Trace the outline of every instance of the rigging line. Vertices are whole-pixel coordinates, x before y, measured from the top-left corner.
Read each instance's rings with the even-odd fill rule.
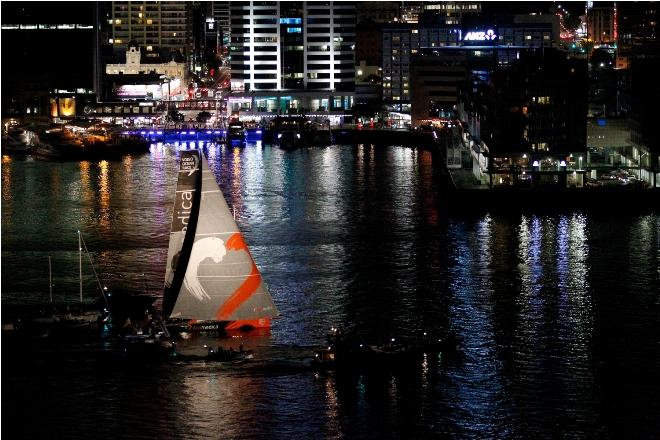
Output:
[[[90,254],[86,246],[86,244],[84,238],[82,238],[82,234],[80,234],[82,240],[83,246],[87,255],[91,266],[95,277],[102,295],[105,302],[109,309],[110,308],[109,303],[107,299],[101,283],[96,271]]]

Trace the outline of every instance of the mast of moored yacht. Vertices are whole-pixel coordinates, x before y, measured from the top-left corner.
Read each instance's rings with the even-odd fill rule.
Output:
[[[51,256],[48,257],[49,265],[49,293],[50,301],[51,305],[53,303],[52,284],[52,273]]]
[[[82,276],[82,252],[81,235],[79,230],[78,229],[79,247],[79,284],[80,302],[82,306],[83,301],[83,297]]]

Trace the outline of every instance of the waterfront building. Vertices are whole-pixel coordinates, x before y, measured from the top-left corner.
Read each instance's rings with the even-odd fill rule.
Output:
[[[633,158],[637,156],[637,152],[632,144],[630,132],[630,123],[629,119],[624,117],[614,118],[599,117],[599,118],[587,118],[587,163],[592,171],[592,177],[597,178],[599,169],[604,170],[611,171],[613,167],[630,166]]]
[[[657,54],[655,56],[644,58],[635,58],[631,60],[629,80],[629,86],[626,91],[630,96],[631,111],[629,115],[630,123],[631,141],[633,148],[632,160],[639,164],[641,177],[653,185],[660,186],[660,137],[657,127],[656,109],[660,98],[660,84],[657,79],[656,68],[659,58]]]
[[[566,54],[555,49],[522,50],[520,57],[507,66],[499,67],[488,81],[479,82],[476,87],[469,87],[464,91],[462,107],[462,119],[467,120],[472,141],[488,149],[491,185],[529,185],[584,186],[587,169],[586,128],[587,100],[587,71],[586,60],[567,58]]]
[[[434,119],[453,119],[456,115],[455,109],[458,102],[459,88],[463,86],[468,77],[467,51],[439,51],[423,50],[417,54],[413,56],[410,68],[411,83],[411,120],[413,127],[431,123]]]
[[[229,99],[228,112],[236,112],[253,117],[263,113],[310,112],[343,113],[352,107],[355,84],[355,7],[353,3],[327,1],[315,2],[238,1],[230,3],[231,19],[231,84],[232,94]]]

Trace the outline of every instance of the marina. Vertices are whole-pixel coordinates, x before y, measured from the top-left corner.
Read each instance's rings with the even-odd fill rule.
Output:
[[[132,431],[119,432],[111,420],[131,421],[168,436],[187,420],[176,415],[193,411],[201,417],[185,434],[202,437],[211,429],[227,437],[285,437],[294,433],[307,437],[386,435],[384,429],[404,435],[505,436],[512,431],[523,437],[539,430],[555,431],[561,418],[565,433],[595,433],[654,432],[657,414],[654,305],[658,223],[657,214],[631,211],[616,213],[565,208],[538,214],[518,210],[453,213],[441,204],[447,193],[430,151],[403,147],[335,146],[288,151],[270,146],[239,148],[212,145],[203,148],[212,172],[240,227],[280,314],[267,333],[226,335],[197,333],[176,341],[175,357],[164,362],[140,362],[123,356],[117,338],[98,335],[36,338],[17,345],[3,332],[3,391],[18,401],[5,407],[7,422],[31,437],[66,431],[73,420],[101,418],[105,423],[77,424],[81,437],[131,437]],[[115,161],[2,161],[2,318],[17,304],[27,308],[49,302],[47,256],[53,255],[53,301],[74,306],[80,299],[65,292],[79,291],[78,248],[72,244],[73,225],[81,230],[102,282],[112,292],[126,290],[141,294],[162,292],[177,174],[184,150],[161,146],[144,155]],[[316,371],[309,364],[332,326],[358,330],[371,345],[414,339],[425,329],[439,335],[450,329],[456,334],[458,358],[437,356],[374,372]],[[206,361],[207,346],[251,350],[253,357],[246,362]],[[228,392],[281,415],[263,417],[244,404],[225,411]],[[163,425],[152,399],[135,399],[137,395],[160,395],[173,417]],[[94,276],[83,274],[83,290],[91,298],[96,287]],[[36,424],[32,415],[19,409],[29,402],[46,422]],[[435,429],[420,421],[420,413],[439,422]],[[39,192],[28,182],[48,182]],[[250,418],[272,425],[239,423]],[[37,402],[27,396],[38,393],[45,397]]]
[[[431,2],[265,1],[201,2],[167,0],[144,2],[2,2],[2,112],[0,150],[0,282],[3,435],[13,439],[237,439],[660,439],[660,142],[657,129],[659,25],[657,2]]]

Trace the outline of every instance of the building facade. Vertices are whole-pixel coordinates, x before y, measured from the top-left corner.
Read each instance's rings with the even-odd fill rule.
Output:
[[[489,80],[465,91],[464,111],[460,118],[469,122],[471,136],[477,143],[485,145],[489,152],[489,165],[492,185],[520,185],[583,186],[587,165],[587,119],[587,69],[586,60],[568,58],[565,53],[555,49],[529,49],[521,52],[519,59],[496,70]]]
[[[266,112],[348,110],[352,104],[352,97],[355,85],[355,7],[353,3],[339,2],[314,2],[238,1],[230,3],[231,23],[231,41],[230,45],[232,98],[228,107],[228,111],[247,110]]]
[[[168,79],[179,79],[183,82],[185,80],[186,70],[185,64],[172,61],[168,63],[148,64],[141,63],[141,51],[139,47],[135,46],[130,46],[126,52],[126,64],[106,64],[106,74],[111,75],[116,75],[120,74],[133,75],[154,73],[163,76]]]
[[[480,55],[479,51],[492,51],[497,48],[508,49],[497,52],[503,57],[497,63],[506,63],[518,54],[509,49],[519,49],[553,47],[559,39],[559,22],[556,16],[539,16],[518,15],[505,19],[493,23],[475,23],[468,25],[443,25],[430,23],[410,24],[389,24],[383,26],[383,59],[382,63],[383,73],[383,100],[393,111],[410,112],[410,88],[411,80],[410,71],[411,57],[425,50],[450,50],[454,48],[463,48]]]
[[[107,41],[115,50],[124,51],[132,41],[146,49],[145,57],[150,58],[155,58],[170,52],[179,52],[187,59],[191,54],[191,31],[192,21],[190,17],[190,3],[182,1],[116,1],[111,3],[109,10],[106,14],[107,26]]]
[[[597,45],[614,43],[617,39],[616,5],[613,3],[608,5],[593,7],[588,9],[587,14],[587,36],[593,43]]]

